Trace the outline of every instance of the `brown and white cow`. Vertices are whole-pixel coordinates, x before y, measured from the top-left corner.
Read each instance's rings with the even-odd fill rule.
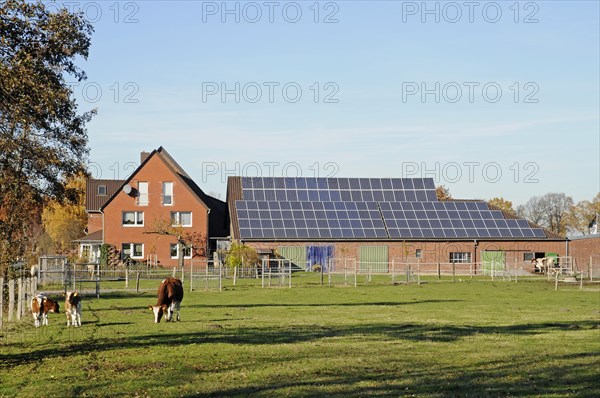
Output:
[[[180,304],[183,298],[183,288],[181,280],[173,277],[171,277],[162,281],[157,292],[158,296],[157,304],[154,306],[149,305],[148,308],[153,311],[155,323],[159,323],[162,317],[164,312],[166,312],[166,321],[169,322],[173,319],[173,314],[176,310],[176,320],[180,321]]]
[[[553,257],[543,257],[545,258],[541,258],[533,259],[531,260],[535,267],[536,272],[542,273],[545,274],[549,273],[552,274],[555,270],[555,258]]]
[[[76,327],[81,325],[81,312],[82,306],[81,301],[81,297],[77,291],[73,292],[67,292],[66,296],[65,305],[65,310],[67,321],[67,327],[72,325]]]
[[[59,313],[59,306],[58,302],[50,299],[43,294],[38,294],[32,299],[31,306],[32,313],[34,321],[35,327],[39,327],[42,325],[48,325],[48,312]]]

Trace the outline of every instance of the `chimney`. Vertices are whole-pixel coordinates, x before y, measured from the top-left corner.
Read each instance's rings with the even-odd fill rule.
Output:
[[[148,157],[151,154],[148,152],[142,151],[140,155],[140,164],[144,162]]]

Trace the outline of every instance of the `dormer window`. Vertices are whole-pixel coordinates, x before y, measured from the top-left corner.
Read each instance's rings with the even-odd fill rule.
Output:
[[[105,185],[98,185],[97,190],[97,194],[100,196],[106,196],[107,194],[107,186]]]

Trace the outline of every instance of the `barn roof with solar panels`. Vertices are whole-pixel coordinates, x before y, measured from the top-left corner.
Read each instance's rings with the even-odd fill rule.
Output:
[[[484,201],[439,201],[436,196],[434,180],[427,178],[325,178],[288,177],[229,177],[228,182],[227,199],[233,238],[245,241],[292,241],[373,240],[377,241],[426,240],[546,240],[565,239],[523,219],[518,218],[493,207]]]

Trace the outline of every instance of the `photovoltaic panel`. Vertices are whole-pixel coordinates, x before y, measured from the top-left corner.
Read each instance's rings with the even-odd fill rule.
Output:
[[[242,177],[242,196],[244,200],[255,200],[259,201],[276,199],[281,200],[285,196],[287,200],[312,201],[318,200],[345,201],[437,201],[433,179],[385,178],[321,178],[299,177],[295,178],[285,177]]]
[[[545,238],[545,232],[540,228],[532,228],[526,219],[506,219],[500,210],[491,210],[486,202],[437,201],[433,179],[379,178],[256,178],[242,178],[242,200],[235,202],[241,239],[401,239],[418,238],[422,239]]]

